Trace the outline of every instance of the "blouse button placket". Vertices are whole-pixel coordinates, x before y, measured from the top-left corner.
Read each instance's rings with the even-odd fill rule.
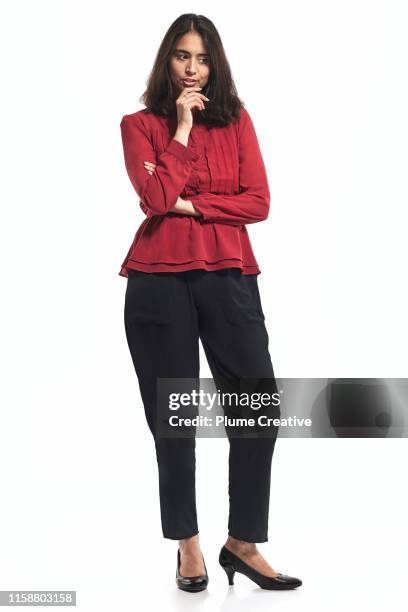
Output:
[[[192,162],[192,167],[193,169],[190,178],[190,184],[194,189],[199,190],[199,174],[195,171],[201,159]],[[198,153],[200,156],[201,152],[198,145],[192,130],[191,129],[189,137],[190,143],[189,141],[189,146],[194,153]]]

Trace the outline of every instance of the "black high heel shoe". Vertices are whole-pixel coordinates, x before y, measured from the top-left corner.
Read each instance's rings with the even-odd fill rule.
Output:
[[[219,562],[227,574],[229,585],[233,585],[235,572],[242,573],[255,582],[260,587],[264,589],[275,589],[279,590],[286,589],[292,589],[302,585],[302,581],[295,577],[279,573],[277,577],[269,577],[262,574],[250,566],[224,546],[222,546],[219,556]]]
[[[206,589],[209,581],[207,570],[204,559],[203,560],[206,574],[202,575],[190,577],[185,577],[180,575],[180,550],[178,547],[177,555],[177,559],[176,582],[179,589],[186,591],[193,592],[197,592]]]

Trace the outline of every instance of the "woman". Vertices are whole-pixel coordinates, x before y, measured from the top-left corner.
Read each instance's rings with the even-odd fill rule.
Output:
[[[195,437],[168,438],[157,434],[157,378],[199,378],[199,342],[200,338],[214,379],[222,387],[226,376],[236,381],[259,377],[275,382],[257,281],[260,271],[252,250],[246,225],[267,219],[270,197],[265,168],[252,121],[237,95],[220,37],[213,23],[203,15],[183,14],[171,25],[161,44],[143,98],[145,109],[123,117],[121,127],[126,169],[146,217],[139,228],[119,273],[128,278],[124,313],[127,340],[138,379],[147,421],[155,443],[158,467],[161,517],[163,537],[178,540],[176,581],[179,588],[193,592],[206,589],[208,576],[199,542],[195,496]],[[220,552],[219,561],[232,585],[235,571],[244,573],[264,589],[293,588],[302,584],[299,579],[276,572],[257,550],[256,543],[267,541],[271,462],[276,437],[242,438],[229,436],[229,493],[230,509],[227,538]]]

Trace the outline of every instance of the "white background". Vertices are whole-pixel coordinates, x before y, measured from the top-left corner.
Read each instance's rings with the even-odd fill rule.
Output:
[[[231,589],[217,560],[227,527],[227,440],[198,440],[197,490],[200,539],[210,578],[209,590],[195,595],[178,591],[174,581],[177,543],[161,538],[156,461],[123,328],[124,278],[117,275],[143,214],[125,171],[119,125],[122,116],[136,111],[159,45],[168,27],[182,13],[193,11],[209,16],[220,32],[239,93],[254,120],[272,189],[269,219],[248,229],[262,274],[258,277],[276,376],[283,377],[407,377],[407,164],[408,160],[407,3],[390,0],[230,2],[35,1],[2,2],[0,34],[2,63],[1,162],[1,343],[2,353],[1,424],[0,589],[77,589],[78,610],[119,610],[152,609],[166,603],[168,609],[237,610],[258,609],[332,611],[358,608],[406,610],[406,503],[404,485],[408,449],[405,440],[278,440],[273,462],[269,541],[258,547],[276,570],[303,578],[302,588],[282,593],[262,591],[240,574]],[[201,377],[211,375],[203,355]]]

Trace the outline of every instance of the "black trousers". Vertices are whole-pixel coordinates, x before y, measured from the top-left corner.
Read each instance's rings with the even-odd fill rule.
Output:
[[[243,378],[258,377],[275,379],[268,347],[268,338],[256,275],[242,275],[239,268],[229,268],[210,272],[198,269],[185,272],[148,273],[130,270],[127,283],[124,313],[126,336],[138,380],[147,422],[154,439],[158,467],[160,506],[163,537],[176,540],[187,538],[198,533],[195,486],[195,437],[183,438],[158,437],[156,425],[157,378],[199,378],[199,338],[202,343],[214,381],[222,386],[221,377]],[[271,466],[276,437],[242,438],[229,436],[229,509],[228,532],[233,537],[250,542],[264,542],[268,540],[268,525]]]

